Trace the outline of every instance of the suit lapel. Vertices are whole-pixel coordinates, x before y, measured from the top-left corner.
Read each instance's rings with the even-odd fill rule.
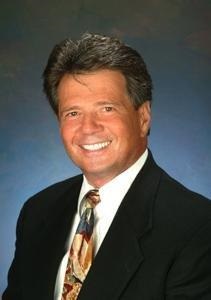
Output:
[[[93,263],[79,295],[79,300],[90,299],[113,300],[118,298],[127,285],[137,269],[141,267],[144,257],[141,247],[141,238],[150,231],[152,227],[152,214],[155,195],[158,186],[160,175],[160,169],[155,164],[150,153],[145,165],[136,178],[121,204],[106,236]]]
[[[52,232],[52,221],[54,224],[54,237],[52,237],[51,249],[51,253],[49,258],[49,262],[54,262],[52,266],[51,275],[51,279],[52,287],[51,285],[52,292],[54,292],[56,280],[57,275],[60,263],[67,250],[67,242],[70,232],[74,215],[77,210],[77,206],[78,198],[81,186],[82,180],[76,182],[69,188],[69,192],[67,192],[63,200],[64,200],[62,207],[56,213],[52,219],[50,224],[48,224],[49,228],[49,232]],[[53,299],[53,295],[52,297],[51,299]]]
[[[29,278],[29,282],[28,285],[36,283],[36,290],[39,294],[39,299],[53,299],[53,297],[55,286],[56,278],[60,263],[66,251],[66,243],[71,227],[73,217],[77,209],[77,203],[79,192],[81,187],[82,177],[77,180],[68,184],[68,186],[60,195],[57,189],[56,194],[52,195],[51,207],[46,207],[46,211],[43,213],[44,217],[39,226],[39,236],[33,239],[33,243],[28,250],[26,254],[29,258],[30,263],[29,267],[34,270],[33,274],[39,274],[39,278]]]

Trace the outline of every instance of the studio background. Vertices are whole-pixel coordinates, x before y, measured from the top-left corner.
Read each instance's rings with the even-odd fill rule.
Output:
[[[157,162],[171,175],[191,189],[211,198],[211,36],[211,0],[148,0],[144,1],[108,0],[103,2],[98,0],[54,0],[42,1],[18,0],[16,1],[5,1],[1,4],[0,15],[0,126],[1,133],[0,146],[0,157],[1,161],[0,172],[0,295],[6,285],[6,275],[13,256],[15,239],[15,228],[18,215],[23,204],[30,196],[49,185],[80,172],[68,159],[60,140],[57,121],[42,92],[42,84],[41,75],[52,47],[58,42],[67,37],[77,37],[85,31],[116,35],[138,50],[146,61],[154,82],[153,103],[153,119],[150,137],[150,147]]]

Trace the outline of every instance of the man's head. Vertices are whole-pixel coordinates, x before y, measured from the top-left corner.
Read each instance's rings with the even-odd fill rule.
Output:
[[[128,94],[135,108],[137,108],[145,101],[152,101],[152,81],[145,64],[139,53],[116,38],[93,34],[84,34],[81,39],[74,41],[70,39],[66,39],[59,44],[55,46],[50,56],[45,70],[43,74],[44,82],[44,90],[51,105],[56,114],[58,114],[58,100],[57,89],[62,77],[66,74],[70,74],[74,75],[79,74],[83,74],[104,69],[120,71],[125,76]]]
[[[137,160],[147,147],[147,135],[149,131],[151,116],[150,112],[151,90],[152,84],[144,62],[138,53],[116,39],[95,35],[85,35],[81,40],[75,43],[69,40],[63,42],[53,50],[44,74],[44,88],[51,104],[59,119],[61,135],[68,155],[83,172],[90,183],[96,187],[100,187],[127,169]]]

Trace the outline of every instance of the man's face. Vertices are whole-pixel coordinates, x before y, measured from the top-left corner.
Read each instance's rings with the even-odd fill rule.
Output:
[[[147,138],[146,138],[150,123],[150,109],[149,102],[145,102],[138,110],[135,110],[129,99],[126,87],[126,82],[124,77],[119,71],[102,70],[91,73],[76,75],[65,75],[62,79],[58,88],[59,110],[59,118],[61,135],[67,152],[70,157],[73,161],[82,171],[92,186],[100,187],[128,168],[136,161],[146,148]]]

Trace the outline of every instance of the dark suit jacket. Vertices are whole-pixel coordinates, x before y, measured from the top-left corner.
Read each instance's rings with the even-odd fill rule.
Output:
[[[79,300],[170,300],[211,300],[211,202],[199,195],[188,190],[171,178],[161,169],[156,165],[150,153],[147,161],[130,188],[121,205],[103,242],[80,292]],[[72,219],[77,209],[77,201],[82,182],[82,176],[77,176],[73,178],[51,186],[33,197],[25,203],[18,220],[16,250],[14,259],[9,272],[8,285],[2,300],[53,300],[54,289],[58,268],[65,251],[65,243],[70,231]]]

